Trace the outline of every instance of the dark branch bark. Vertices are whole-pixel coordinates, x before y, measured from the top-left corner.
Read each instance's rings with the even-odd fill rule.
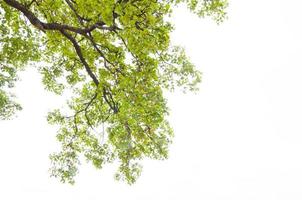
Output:
[[[60,30],[60,31],[73,45],[75,49],[77,54],[84,66],[87,72],[92,79],[94,83],[98,86],[99,85],[99,81],[98,80],[92,71],[88,64],[83,56],[82,51],[79,45],[75,39],[69,34],[64,30]]]
[[[113,109],[113,111],[115,115],[118,111],[118,107],[114,101],[113,102],[112,94],[109,92],[107,90],[104,86],[103,88],[103,95],[104,99],[109,106],[112,111]],[[109,94],[110,99],[109,101],[107,94],[108,96]]]
[[[80,24],[83,25],[83,17],[80,16],[74,7],[72,3],[73,2],[68,1],[70,0],[65,0],[65,1],[71,10],[73,11],[77,18]]]
[[[7,4],[16,9],[22,12],[35,27],[41,30],[59,30],[57,31],[66,30],[71,31],[78,34],[85,35],[89,32],[93,31],[93,30],[98,28],[104,30],[114,30],[119,29],[119,28],[115,26],[105,27],[105,23],[100,21],[86,28],[82,28],[70,26],[65,24],[61,24],[56,22],[52,23],[47,23],[43,22],[34,15],[28,8],[17,1],[15,0],[4,0]]]

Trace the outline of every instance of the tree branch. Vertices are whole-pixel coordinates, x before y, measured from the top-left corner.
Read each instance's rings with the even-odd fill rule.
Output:
[[[76,51],[76,52],[85,68],[90,77],[92,78],[94,83],[98,86],[99,84],[99,82],[95,75],[93,73],[91,69],[83,56],[82,51],[79,45],[75,39],[69,34],[64,30],[60,30],[60,31],[67,39],[71,41]]]
[[[82,28],[70,26],[65,24],[61,24],[56,22],[52,23],[47,23],[43,22],[34,15],[28,8],[17,1],[15,0],[4,0],[7,4],[16,9],[22,12],[33,25],[37,28],[44,31],[47,30],[58,30],[56,31],[66,30],[86,36],[87,33],[92,31],[97,28],[99,29],[112,31],[113,30],[119,29],[119,28],[115,26],[105,27],[105,23],[101,21],[98,22],[86,28]]]

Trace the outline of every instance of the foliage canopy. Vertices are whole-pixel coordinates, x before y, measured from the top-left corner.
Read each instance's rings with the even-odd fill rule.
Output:
[[[177,86],[187,90],[196,90],[196,84],[200,82],[200,74],[186,57],[183,48],[170,45],[169,36],[174,27],[166,18],[171,14],[173,7],[181,3],[186,4],[189,9],[200,16],[210,16],[220,23],[225,17],[226,0],[0,0],[0,119],[9,119],[21,106],[15,102],[14,97],[10,92],[10,88],[14,86],[19,71],[30,65],[36,67],[42,75],[45,88],[57,94],[62,94],[66,88],[73,91],[73,97],[68,100],[65,110],[55,110],[48,115],[48,123],[59,125],[57,137],[62,146],[61,151],[50,156],[52,161],[51,174],[64,182],[74,183],[74,177],[77,173],[78,165],[83,158],[90,162],[97,168],[101,168],[104,164],[116,161],[120,163],[116,178],[124,180],[130,184],[134,183],[141,171],[138,161],[146,157],[154,159],[166,159],[168,154],[168,145],[172,142],[173,132],[166,119],[168,112],[166,100],[163,95],[163,90],[172,90]]]

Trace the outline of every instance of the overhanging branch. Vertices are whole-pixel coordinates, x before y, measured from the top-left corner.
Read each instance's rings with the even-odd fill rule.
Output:
[[[94,30],[95,29],[110,30],[114,30],[119,29],[118,27],[114,26],[106,27],[104,22],[100,21],[86,28],[81,28],[55,22],[53,23],[49,23],[43,22],[39,19],[24,5],[15,0],[4,0],[7,4],[23,13],[31,23],[32,24],[37,28],[44,31],[49,30],[58,30],[56,31],[66,30],[86,36],[86,34]]]

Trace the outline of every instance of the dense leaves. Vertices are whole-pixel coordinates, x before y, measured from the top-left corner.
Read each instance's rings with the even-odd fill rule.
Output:
[[[197,90],[196,86],[200,81],[200,74],[186,56],[184,50],[180,47],[173,47],[170,43],[169,36],[173,28],[167,17],[171,14],[172,8],[178,4],[185,3],[189,9],[200,16],[212,16],[219,24],[225,17],[225,9],[227,2],[223,0],[73,0],[0,0],[0,9],[0,119],[8,119],[13,113],[22,108],[12,98],[9,89],[17,78],[17,72],[29,65],[37,67],[43,78],[42,82],[47,90],[61,94],[67,89],[73,91],[73,97],[69,99],[65,110],[55,110],[48,115],[48,122],[59,126],[57,138],[62,145],[61,151],[50,156],[52,161],[51,174],[64,182],[74,183],[74,177],[77,173],[78,166],[83,159],[91,163],[97,168],[101,168],[106,163],[116,162],[120,164],[115,178],[124,180],[130,184],[134,183],[141,172],[140,160],[147,157],[154,159],[166,159],[168,155],[168,147],[172,140],[173,132],[166,119],[168,112],[167,104],[163,94],[163,90],[172,90],[176,87],[180,87],[184,90]]]

